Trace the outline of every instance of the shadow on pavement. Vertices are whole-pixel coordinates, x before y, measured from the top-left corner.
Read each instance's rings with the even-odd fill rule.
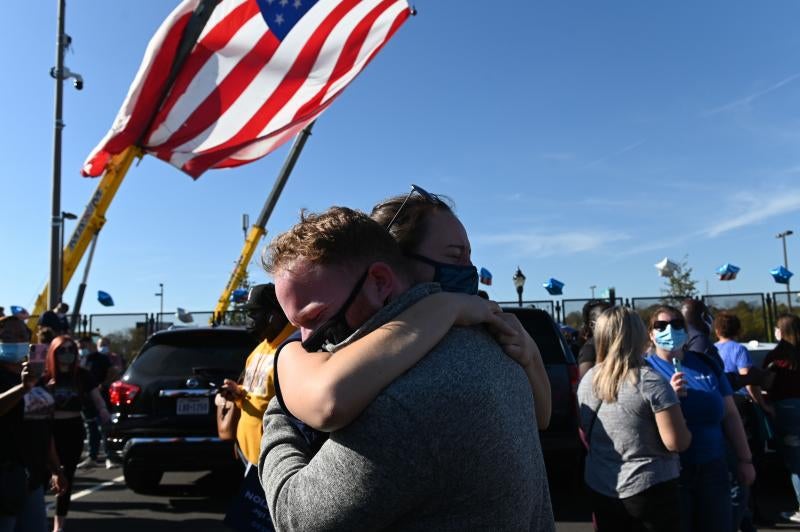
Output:
[[[206,519],[188,519],[176,521],[153,518],[134,518],[128,517],[122,522],[114,522],[113,527],[114,532],[131,532],[145,530],[149,532],[171,532],[190,531],[194,532],[201,531],[225,531],[229,530],[220,520]],[[86,532],[108,532],[112,527],[107,519],[89,519],[75,518],[68,521],[70,529]]]

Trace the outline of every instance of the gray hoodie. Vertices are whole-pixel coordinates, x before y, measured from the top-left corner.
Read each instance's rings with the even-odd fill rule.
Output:
[[[333,433],[313,458],[303,437],[273,398],[265,414],[259,472],[276,530],[499,530],[555,530],[546,475],[535,419],[531,390],[524,371],[506,355],[488,333],[478,327],[455,327],[414,367],[390,384],[352,424]],[[383,308],[344,343],[354,341],[388,321],[415,302],[438,289],[438,285],[425,284],[413,288]]]

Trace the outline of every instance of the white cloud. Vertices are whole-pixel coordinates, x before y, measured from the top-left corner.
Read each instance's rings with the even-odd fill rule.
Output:
[[[796,73],[762,90],[719,107],[707,111],[702,115],[709,116],[729,111],[746,106],[768,94],[792,82],[800,77],[800,73]]]
[[[601,163],[608,159],[617,157],[625,153],[636,149],[642,145],[647,141],[641,140],[625,146],[617,151],[606,154],[585,165],[584,168],[592,167]]]
[[[533,231],[529,232],[517,232],[494,235],[477,235],[474,239],[476,243],[487,246],[499,246],[512,247],[516,253],[523,255],[532,255],[541,256],[562,255],[599,250],[617,242],[629,239],[627,234],[617,231],[604,231],[591,230],[587,231],[570,231],[546,233]]]
[[[800,190],[789,191],[781,190],[775,190],[768,194],[763,192],[758,194],[739,195],[734,198],[734,206],[721,209],[718,212],[732,212],[736,213],[733,217],[714,224],[705,231],[705,235],[709,237],[715,237],[732,230],[759,223],[773,217],[800,210]]]

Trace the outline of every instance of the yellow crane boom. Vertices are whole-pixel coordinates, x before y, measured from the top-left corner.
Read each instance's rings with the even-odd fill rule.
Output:
[[[128,171],[134,159],[142,157],[143,151],[137,147],[131,146],[119,154],[112,157],[103,176],[98,184],[69,240],[62,251],[62,291],[66,288],[82,259],[87,248],[94,237],[104,225],[106,221],[105,215],[120,185]],[[46,285],[36,300],[27,326],[35,330],[36,323],[35,319],[47,310],[49,285]]]

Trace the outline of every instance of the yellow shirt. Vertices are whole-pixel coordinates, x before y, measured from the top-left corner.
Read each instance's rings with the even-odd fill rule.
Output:
[[[244,378],[242,386],[246,392],[245,398],[236,401],[236,405],[241,409],[241,414],[237,428],[237,442],[242,452],[248,461],[254,465],[258,463],[261,439],[263,431],[262,418],[269,402],[275,395],[274,376],[273,368],[274,364],[274,356],[277,349],[296,329],[288,323],[282,332],[271,342],[265,340],[256,347],[247,358]]]

